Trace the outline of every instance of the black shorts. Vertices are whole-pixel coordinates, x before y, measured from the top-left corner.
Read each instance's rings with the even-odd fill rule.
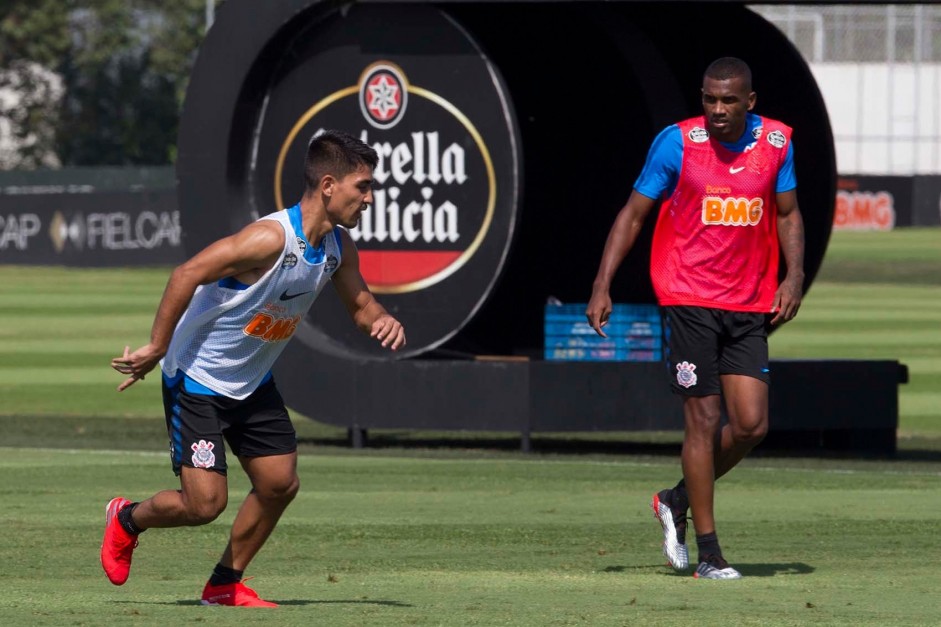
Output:
[[[185,388],[185,377],[180,372],[173,380],[163,377],[163,397],[173,471],[179,476],[182,466],[209,469],[225,475],[227,467],[223,438],[237,457],[257,457],[293,453],[297,447],[296,432],[273,380],[264,383],[249,396],[241,400],[225,397],[188,392]]]
[[[721,393],[720,375],[731,374],[750,376],[770,384],[769,356],[767,339],[771,316],[763,313],[740,312],[699,307],[671,306],[663,308],[666,351],[666,362],[674,392],[686,396],[706,396]]]

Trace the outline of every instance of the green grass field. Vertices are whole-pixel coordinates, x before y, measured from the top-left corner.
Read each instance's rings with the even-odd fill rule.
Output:
[[[749,461],[721,483],[718,513],[726,550],[746,577],[738,582],[699,581],[671,573],[659,552],[659,528],[646,505],[652,489],[676,480],[675,462],[664,458],[521,458],[521,454],[484,459],[391,457],[368,451],[354,455],[302,455],[300,465],[303,488],[275,534],[248,572],[261,595],[283,604],[273,611],[199,607],[196,599],[225,542],[237,498],[219,521],[200,528],[147,531],[141,538],[130,580],[123,588],[109,585],[96,562],[104,505],[115,492],[139,499],[171,483],[164,454],[114,450],[2,449],[4,478],[2,518],[0,621],[5,625],[250,624],[358,626],[439,625],[597,626],[718,624],[727,625],[935,625],[941,623],[941,596],[937,588],[941,487],[937,464]],[[248,488],[240,475],[233,475],[232,492],[240,495]]]
[[[195,601],[226,540],[227,528],[248,485],[239,473],[232,474],[230,509],[215,523],[200,528],[148,531],[141,539],[130,581],[120,588],[109,585],[97,562],[105,503],[117,493],[138,499],[175,484],[168,464],[159,391],[150,379],[118,395],[119,375],[108,368],[110,357],[144,342],[169,270],[99,270],[0,266],[0,462],[4,473],[0,544],[0,625],[316,624],[361,626],[448,625],[941,625],[941,596],[935,583],[941,544],[941,386],[941,229],[905,229],[886,234],[838,232],[798,318],[771,337],[775,357],[895,358],[910,366],[911,383],[901,386],[900,455],[894,459],[809,458],[762,455],[750,458],[718,485],[717,516],[727,557],[747,576],[739,582],[706,582],[671,573],[659,552],[659,529],[647,506],[651,493],[679,478],[675,447],[664,447],[667,454],[619,454],[574,446],[569,453],[521,454],[466,435],[450,434],[460,445],[427,450],[400,436],[401,445],[355,451],[341,446],[342,432],[299,417],[301,493],[248,573],[262,596],[283,603],[276,611],[201,607]],[[643,434],[601,434],[592,437],[644,441]]]
[[[897,359],[909,367],[910,382],[900,387],[900,447],[941,447],[924,440],[941,438],[941,271],[941,229],[936,228],[899,229],[888,233],[852,232],[834,233],[820,273],[805,298],[799,316],[772,336],[770,344],[772,357],[819,358]]]

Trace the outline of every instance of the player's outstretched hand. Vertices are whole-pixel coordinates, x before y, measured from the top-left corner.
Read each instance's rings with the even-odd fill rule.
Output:
[[[146,374],[150,372],[157,364],[162,356],[160,352],[153,349],[149,344],[130,353],[129,346],[125,347],[123,356],[111,359],[111,367],[121,373],[130,376],[118,386],[117,391],[121,392],[129,387],[139,380],[144,380]]]
[[[372,326],[370,336],[379,340],[384,348],[390,348],[394,352],[406,344],[404,329],[400,322],[395,319],[391,315],[385,314],[376,319]]]
[[[601,292],[597,291],[593,291],[586,310],[586,315],[589,325],[602,337],[608,337],[602,329],[608,322],[613,306],[609,293],[606,291]]]
[[[782,324],[791,320],[796,316],[802,301],[802,291],[801,284],[796,281],[785,280],[779,287],[775,295],[772,307],[772,313],[776,314],[771,321],[772,325]]]

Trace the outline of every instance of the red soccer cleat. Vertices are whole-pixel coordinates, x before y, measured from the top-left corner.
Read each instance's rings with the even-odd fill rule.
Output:
[[[201,603],[205,605],[217,605],[251,607],[278,607],[276,603],[271,602],[260,599],[255,591],[243,583],[251,578],[247,578],[242,582],[213,586],[207,582],[202,594]]]
[[[118,520],[117,513],[132,502],[122,497],[114,497],[106,507],[106,522],[100,555],[101,564],[109,580],[116,585],[122,585],[128,580],[133,551],[138,545],[137,537],[126,532]]]

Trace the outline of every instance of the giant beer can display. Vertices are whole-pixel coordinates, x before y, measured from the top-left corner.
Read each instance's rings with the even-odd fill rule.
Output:
[[[306,144],[320,129],[337,128],[359,136],[379,152],[374,203],[351,234],[358,246],[364,278],[380,300],[407,327],[408,347],[393,355],[357,330],[332,290],[326,290],[296,332],[275,372],[290,404],[306,414],[327,420],[346,411],[341,400],[308,398],[314,379],[343,395],[364,393],[352,383],[359,365],[421,360],[455,360],[483,354],[541,356],[544,307],[547,301],[586,302],[609,227],[629,195],[654,137],[666,125],[701,112],[699,87],[706,64],[722,55],[742,56],[754,70],[758,112],[793,126],[799,197],[807,231],[806,271],[808,288],[822,260],[831,229],[836,178],[832,136],[823,101],[807,65],[781,33],[741,3],[554,2],[352,2],[226,0],[200,51],[183,108],[177,165],[183,243],[189,255],[262,215],[297,203],[303,190],[302,166]],[[611,294],[616,302],[649,303],[654,301],[647,268],[653,216],[619,273]]]
[[[344,14],[335,12],[321,20],[294,16],[299,25],[281,43],[278,61],[267,67],[265,90],[258,109],[245,113],[228,135],[243,144],[244,152],[223,153],[234,176],[223,181],[229,227],[296,203],[303,193],[303,162],[309,140],[322,129],[339,129],[352,133],[376,149],[380,159],[374,174],[374,202],[351,234],[359,251],[361,273],[386,307],[408,324],[408,345],[398,356],[411,356],[437,347],[459,331],[486,299],[498,278],[513,235],[519,187],[518,132],[500,74],[464,30],[445,14],[430,6],[353,6]],[[294,341],[337,356],[382,357],[384,351],[352,325],[339,299],[328,289],[299,328]],[[221,217],[218,210],[197,214],[206,231],[217,230],[207,222]],[[181,173],[186,166],[185,144],[181,148]]]

